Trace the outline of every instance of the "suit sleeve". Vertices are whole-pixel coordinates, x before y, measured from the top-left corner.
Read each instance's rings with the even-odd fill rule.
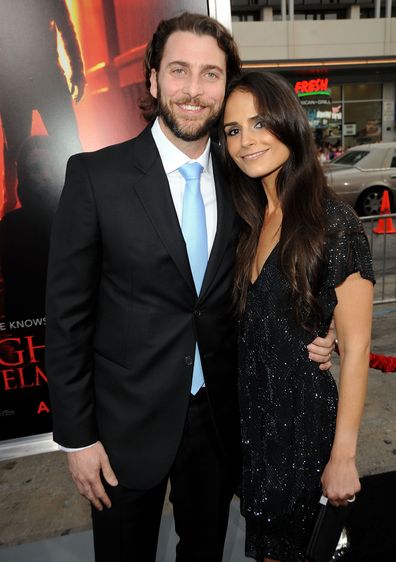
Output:
[[[94,408],[93,367],[93,342],[97,296],[101,267],[101,241],[95,201],[89,176],[84,164],[84,155],[75,155],[68,161],[65,184],[54,221],[51,239],[47,280],[46,315],[47,320],[46,339],[46,369],[53,415],[54,440],[65,447],[75,448],[89,445],[98,440]]]

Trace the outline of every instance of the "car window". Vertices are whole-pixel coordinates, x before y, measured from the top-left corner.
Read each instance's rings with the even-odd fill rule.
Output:
[[[392,168],[396,168],[396,149],[393,154],[390,166]]]
[[[359,161],[369,153],[369,151],[361,150],[362,151],[357,150],[353,150],[347,152],[331,162],[333,163],[352,166],[359,162]]]

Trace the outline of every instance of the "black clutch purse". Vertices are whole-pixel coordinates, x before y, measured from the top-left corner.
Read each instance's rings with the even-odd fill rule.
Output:
[[[319,502],[320,505],[318,514],[307,550],[308,557],[316,562],[330,562],[334,556],[343,530],[352,507],[352,499],[348,502],[347,506],[343,506],[335,507],[329,503],[327,497],[322,495]]]

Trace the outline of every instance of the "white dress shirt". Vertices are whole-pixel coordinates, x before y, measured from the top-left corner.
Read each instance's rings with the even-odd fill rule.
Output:
[[[216,232],[217,224],[217,210],[216,195],[211,156],[210,153],[210,138],[208,141],[204,151],[200,157],[195,160],[191,159],[176,147],[165,135],[162,131],[157,117],[152,128],[152,134],[161,158],[163,166],[169,182],[171,194],[180,225],[181,225],[185,179],[177,169],[183,165],[192,162],[198,162],[202,165],[203,169],[200,182],[201,191],[205,208],[206,225],[207,229],[208,253],[209,257],[212,248]]]
[[[161,130],[158,118],[154,122],[151,130],[153,138],[159,152],[165,172],[169,181],[170,191],[181,228],[183,201],[185,181],[178,168],[187,163],[194,162],[199,162],[203,168],[200,184],[205,210],[207,232],[208,250],[209,257],[213,244],[217,227],[217,208],[216,195],[211,156],[210,153],[210,138],[201,156],[195,160],[192,160],[175,146],[165,135]],[[60,449],[66,452],[75,452],[91,447],[96,443],[80,448],[68,448],[58,444]]]

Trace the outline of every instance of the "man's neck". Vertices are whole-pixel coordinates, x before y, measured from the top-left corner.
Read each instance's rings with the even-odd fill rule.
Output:
[[[191,159],[196,159],[200,157],[203,153],[206,147],[210,135],[205,135],[204,137],[199,139],[195,141],[186,141],[176,136],[163,122],[161,118],[159,120],[159,124],[162,131],[169,141],[176,146],[179,150],[185,154]]]

